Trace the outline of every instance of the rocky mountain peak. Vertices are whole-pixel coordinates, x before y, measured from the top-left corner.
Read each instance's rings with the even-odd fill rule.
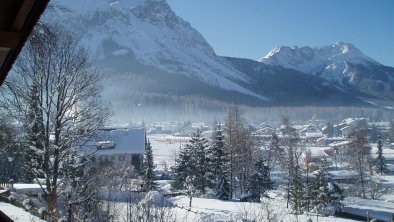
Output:
[[[355,66],[360,65],[368,67],[372,66],[381,65],[371,58],[365,55],[357,48],[353,44],[342,42],[336,42],[327,46],[313,48],[308,46],[300,47],[295,46],[293,47],[284,46],[276,47],[270,51],[267,55],[260,59],[259,61],[265,64],[270,65],[294,69],[301,72],[309,74],[318,75],[328,80],[342,84],[343,80],[349,77],[354,76],[352,72],[349,68],[349,64]]]
[[[135,15],[142,20],[150,22],[151,24],[158,25],[158,26],[162,25],[173,28],[174,27],[181,21],[175,14],[172,10],[171,8],[165,0],[146,0],[145,2],[137,6],[132,10]]]

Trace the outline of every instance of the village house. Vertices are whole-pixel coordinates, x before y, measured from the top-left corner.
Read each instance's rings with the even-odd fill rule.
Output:
[[[344,127],[339,129],[341,133],[341,134],[343,137],[347,137],[355,130],[354,127],[350,126],[344,126]]]
[[[125,166],[131,166],[136,177],[141,174],[143,167],[143,157],[145,149],[145,128],[111,128],[109,129],[99,129],[90,142],[82,148],[82,152],[86,154],[91,154],[92,167],[99,169],[106,166],[118,167]]]
[[[275,129],[271,126],[270,125],[266,125],[266,126],[260,128],[260,127],[255,131],[255,135],[261,135],[259,136],[268,135],[273,135],[271,134],[275,133]]]
[[[326,164],[331,165],[333,161],[332,159],[333,157],[332,155],[333,151],[332,147],[327,146],[325,147],[309,147],[307,148],[307,152],[304,152],[303,155],[304,166],[309,170],[307,171],[312,172],[316,170],[322,165],[324,160],[326,161]]]
[[[336,168],[341,167],[343,167],[346,162],[346,156],[348,156],[350,151],[349,152],[350,148],[351,141],[345,140],[346,141],[337,142],[330,144],[330,147],[332,147],[333,153],[333,161]]]
[[[318,139],[322,138],[323,136],[322,132],[318,131],[319,132],[309,132],[305,133],[304,140],[307,144],[316,144]]]
[[[312,125],[304,125],[300,127],[303,128],[299,130],[300,135],[306,135],[308,133],[320,133],[320,130],[314,126]]]
[[[336,170],[334,171],[329,171],[328,174],[329,177],[332,182],[339,184],[351,184],[355,182],[359,175],[357,172],[350,170]]]

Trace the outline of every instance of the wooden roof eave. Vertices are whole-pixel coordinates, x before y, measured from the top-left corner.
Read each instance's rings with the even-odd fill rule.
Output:
[[[43,12],[45,11],[49,0],[1,0],[0,3],[0,87],[3,83],[8,73],[11,69],[23,46]]]

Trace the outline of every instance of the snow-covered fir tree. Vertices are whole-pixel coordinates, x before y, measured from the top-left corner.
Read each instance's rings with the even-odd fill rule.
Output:
[[[143,166],[143,186],[146,191],[156,190],[157,188],[157,184],[154,180],[154,167],[155,169],[153,158],[153,154],[152,147],[150,141],[145,138],[145,152]]]
[[[3,182],[12,180],[15,182],[20,182],[23,175],[23,161],[21,153],[22,153],[21,145],[17,143],[17,132],[14,128],[6,118],[2,118],[0,113],[0,174],[0,181],[4,181]]]
[[[215,192],[216,190],[216,197],[220,199],[225,200],[231,199],[231,188],[229,178],[227,174],[223,173],[221,174],[220,174],[216,181]]]
[[[248,186],[249,200],[255,202],[260,202],[260,197],[268,190],[272,189],[273,182],[271,181],[270,174],[270,170],[268,166],[264,165],[263,161],[259,160],[255,165],[254,171],[251,175],[248,180],[249,184]]]
[[[376,167],[379,173],[382,175],[387,172],[387,163],[385,157],[383,155],[383,144],[382,140],[379,135],[378,140],[377,147],[378,151],[378,155],[376,161]]]
[[[336,209],[334,210],[340,210],[343,206],[342,200],[343,201],[345,197],[343,191],[337,184],[332,182],[331,184],[332,186],[330,193],[331,196],[330,201],[331,199],[330,205]]]
[[[304,186],[302,178],[301,171],[300,167],[297,164],[294,168],[293,173],[289,195],[290,195],[289,199],[292,206],[293,211],[296,215],[301,214],[302,214],[305,206],[305,197]]]
[[[190,144],[186,145],[191,147],[192,154],[195,172],[191,173],[196,176],[195,185],[196,189],[204,193],[208,187],[211,187],[212,185],[210,178],[212,177],[212,175],[209,164],[210,162],[209,157],[209,148],[208,141],[202,134],[201,130],[198,129],[190,141]]]
[[[42,163],[42,157],[38,154],[43,151],[44,147],[44,131],[45,129],[43,123],[43,117],[42,112],[40,109],[40,100],[38,94],[39,93],[37,84],[33,84],[31,90],[30,96],[28,101],[30,108],[28,113],[27,118],[28,123],[26,123],[27,139],[27,147],[26,151],[23,156],[24,156],[26,162],[25,167],[29,168],[33,166],[38,168],[41,161]],[[27,179],[28,181],[32,182],[34,178],[34,174],[30,174]]]
[[[311,189],[310,193],[312,198],[310,202],[312,206],[317,206],[318,204],[322,204],[326,207],[330,202],[330,195],[331,195],[329,187],[328,178],[327,168],[322,164],[317,171],[311,185]]]
[[[341,202],[343,199],[342,190],[335,184],[329,181],[328,170],[328,165],[326,159],[323,159],[321,165],[317,171],[315,177],[312,181],[310,188],[310,202],[309,200],[310,205],[310,209],[316,208],[316,206],[323,206],[324,208],[329,207],[333,207],[337,209],[342,206]]]
[[[268,154],[266,160],[267,158],[267,165],[271,168],[275,166],[276,164],[280,163],[280,158],[283,158],[284,155],[284,151],[282,147],[280,147],[280,143],[278,135],[275,133],[274,132],[271,136],[268,147]]]
[[[195,170],[194,169],[194,165],[192,159],[192,153],[191,146],[186,146],[182,148],[181,148],[179,152],[178,158],[176,160],[175,166],[173,172],[173,177],[172,188],[175,189],[184,189],[187,176],[191,175]]]
[[[201,130],[198,129],[194,134],[190,140],[190,143],[185,146],[179,153],[179,159],[176,164],[175,169],[174,175],[173,188],[178,189],[184,189],[185,187],[186,178],[189,176],[195,176],[194,185],[195,189],[205,194],[206,189],[212,185],[210,178],[212,178],[212,174],[210,168],[210,162],[208,156],[209,154],[208,141],[202,134]]]
[[[215,193],[218,198],[226,200],[231,198],[231,190],[229,178],[230,174],[229,169],[229,160],[227,150],[225,146],[225,142],[223,133],[220,122],[214,125],[214,131],[212,136],[212,140],[209,153],[210,164],[213,177],[213,182],[215,186]]]

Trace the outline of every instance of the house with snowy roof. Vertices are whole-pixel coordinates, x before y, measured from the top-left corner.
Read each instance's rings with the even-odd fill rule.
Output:
[[[320,147],[308,147],[307,152],[303,152],[303,159],[304,163],[303,163],[305,166],[308,165],[308,169],[310,173],[318,169],[323,163],[323,159],[325,159],[326,163],[330,165],[331,165],[333,161],[332,158],[332,154],[333,152],[332,147],[326,146],[327,147],[322,147],[318,146]]]
[[[143,157],[145,150],[145,128],[108,128],[98,130],[89,142],[82,148],[82,152],[91,156],[92,167],[96,169],[107,166],[118,167],[125,166],[131,166],[133,169],[135,174],[138,175],[142,172],[143,164]]]
[[[352,141],[346,140],[343,141],[335,142],[330,144],[329,146],[332,147],[333,151],[333,158],[335,166],[336,167],[344,167],[348,165],[347,156],[351,155],[350,146]]]
[[[258,135],[273,135],[271,134],[275,133],[275,129],[271,126],[270,125],[266,125],[266,126],[260,128],[255,131],[255,134]]]
[[[329,170],[328,175],[331,181],[337,183],[341,184],[342,183],[349,184],[354,183],[357,179],[359,175],[356,171],[348,170],[333,170],[335,171],[330,171]]]

